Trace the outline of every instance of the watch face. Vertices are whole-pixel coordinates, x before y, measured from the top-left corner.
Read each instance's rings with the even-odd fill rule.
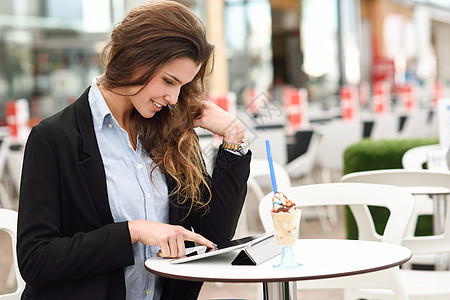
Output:
[[[244,138],[240,146],[241,146],[241,152],[243,155],[247,154],[248,151],[250,146],[249,140],[246,138]]]

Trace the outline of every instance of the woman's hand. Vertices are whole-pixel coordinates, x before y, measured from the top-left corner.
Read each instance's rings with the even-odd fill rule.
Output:
[[[152,221],[140,220],[133,220],[128,223],[131,238],[131,242],[134,243],[138,241],[147,245],[155,245],[161,248],[158,254],[158,256],[170,258],[184,257],[186,253],[184,241],[192,241],[210,248],[218,247],[216,245],[202,236],[184,228],[185,227],[166,224]]]
[[[222,136],[224,140],[230,143],[240,143],[245,136],[245,128],[243,124],[236,117],[222,109],[211,101],[202,101],[203,107],[203,114],[199,118],[194,121],[194,126],[203,128],[210,131],[215,134]]]

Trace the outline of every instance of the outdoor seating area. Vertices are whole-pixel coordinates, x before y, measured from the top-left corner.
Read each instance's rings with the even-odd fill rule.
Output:
[[[445,243],[447,196],[449,192],[450,173],[447,164],[447,147],[436,144],[439,133],[437,128],[431,129],[433,119],[419,118],[413,115],[408,126],[407,118],[398,118],[394,124],[398,129],[403,121],[403,129],[407,130],[415,122],[423,122],[422,125],[414,125],[417,129],[407,132],[395,131],[395,134],[364,136],[363,128],[364,122],[343,122],[338,120],[317,124],[312,123],[308,128],[298,130],[295,134],[286,136],[288,154],[285,163],[274,158],[275,173],[280,179],[281,191],[287,191],[305,186],[337,182],[359,182],[401,186],[412,195],[414,207],[401,244],[411,249],[413,254],[412,259],[401,267],[400,274],[408,299],[446,299],[450,294],[445,283],[447,279],[447,259],[450,249],[441,248]],[[245,230],[236,233],[244,235],[273,231],[273,224],[269,213],[270,205],[266,198],[270,199],[271,184],[268,170],[258,173],[255,169],[261,169],[261,165],[269,167],[261,143],[258,147],[256,154],[258,165],[250,174],[249,191],[242,218],[245,220]],[[300,234],[300,238],[336,238],[332,232],[338,225],[343,227],[343,235],[338,238],[356,238],[349,229],[348,212],[337,206],[325,207],[318,203],[312,207],[304,207],[304,217],[301,222],[304,232]],[[307,282],[296,282],[300,288],[298,296],[304,299],[323,299],[326,287],[330,288],[328,299],[404,299],[395,297],[382,289],[346,289],[344,293],[332,283],[314,285]],[[383,155],[390,156],[392,161],[385,160],[377,166],[367,166],[367,170],[378,170],[364,172],[365,165],[358,164],[358,151],[367,164],[383,160]],[[373,221],[378,231],[386,225],[386,218],[381,226],[378,219]],[[363,156],[370,151],[376,152],[379,146],[381,154],[372,153],[373,159]],[[309,296],[301,297],[301,287],[306,294],[311,287],[315,288]],[[326,128],[331,131],[336,128],[335,133],[329,135],[331,139],[328,143]],[[255,208],[259,211],[260,220],[254,220]],[[442,246],[423,247],[418,245],[433,245],[434,241]],[[355,127],[353,136],[351,131],[344,133],[346,128],[351,128]],[[421,218],[431,218],[433,224],[429,224]],[[269,193],[265,198],[266,202],[260,200],[263,193]],[[373,237],[359,236],[359,238],[373,240]],[[381,153],[390,149],[396,149],[392,153]],[[438,115],[435,110],[431,115],[438,119]],[[308,229],[314,232],[313,236],[308,235]],[[353,164],[360,168],[353,171]],[[296,145],[295,142],[305,143],[306,139],[306,144]],[[213,290],[219,287],[208,285]],[[296,202],[302,203],[302,196]],[[424,236],[427,229],[429,236]],[[295,152],[298,156],[291,155]],[[257,285],[254,290],[258,291]],[[372,132],[375,127],[373,123]]]
[[[363,122],[348,122],[337,120],[313,125],[289,135],[279,129],[285,126],[272,126],[269,140],[275,146],[271,149],[274,154],[273,168],[279,189],[295,202],[302,211],[299,239],[356,239],[374,241],[383,241],[404,246],[412,251],[413,257],[399,269],[391,268],[378,272],[332,279],[297,281],[294,287],[299,299],[393,299],[445,299],[450,293],[445,282],[450,279],[448,268],[449,245],[447,223],[449,211],[446,201],[450,191],[450,173],[447,166],[447,148],[436,144],[436,139],[423,136],[416,138],[402,138],[399,132],[396,138],[378,139],[363,137]],[[272,194],[271,174],[266,154],[263,150],[262,137],[266,135],[262,127],[251,148],[255,147],[254,156],[251,162],[246,200],[234,238],[274,231],[270,214]],[[0,199],[5,212],[17,210],[23,147],[7,133],[6,128],[3,135],[0,162],[2,166],[1,179],[3,195]],[[0,263],[0,292],[14,294],[23,289],[23,282],[15,264],[14,238],[9,245],[7,234],[0,236],[2,259]],[[206,282],[199,298],[204,299],[230,296],[248,299],[262,299],[264,292],[262,285],[255,283],[236,283]],[[396,192],[406,196],[398,212],[387,219],[386,214],[374,210],[373,220],[360,224],[358,213],[368,214],[368,209],[351,211],[355,217],[359,234],[355,235],[349,222],[351,218],[345,206],[352,198],[369,205],[369,195],[376,201],[385,201],[381,206],[388,207],[400,199]],[[386,160],[375,155],[373,159],[366,159],[367,143],[372,143],[371,151],[377,152],[378,143],[406,143],[406,146],[386,147],[400,151],[381,154],[390,156],[397,162],[390,167],[382,165],[374,171],[353,170],[352,162],[360,156],[366,161]],[[214,159],[207,156],[215,145],[216,137],[199,134],[207,164],[214,164]],[[379,231],[386,226],[392,226],[397,230],[395,240],[382,238],[388,233]],[[389,219],[398,214],[404,218],[405,229]],[[397,191],[386,189],[387,195],[376,197],[377,193],[392,185],[400,187]],[[370,184],[357,191],[353,189],[353,183]],[[427,221],[420,220],[424,215],[432,218],[432,224],[423,225]],[[417,236],[417,232],[431,230],[428,236]],[[283,151],[285,156],[277,156],[277,151]],[[276,287],[269,284],[269,290],[273,292]],[[239,292],[229,293],[237,287]],[[361,164],[356,163],[359,168],[365,168]],[[10,235],[12,230],[5,228]],[[9,218],[11,224],[15,218]]]

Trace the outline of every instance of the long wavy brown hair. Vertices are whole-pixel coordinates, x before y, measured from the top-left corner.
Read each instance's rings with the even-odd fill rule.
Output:
[[[143,118],[135,109],[132,114],[131,125],[139,135],[142,146],[161,170],[175,179],[176,187],[171,195],[178,195],[179,204],[189,204],[190,208],[206,207],[211,198],[211,194],[202,157],[202,152],[192,122],[203,113],[201,101],[204,96],[204,83],[205,77],[212,69],[212,57],[214,46],[207,41],[204,25],[198,17],[189,9],[183,5],[172,1],[153,1],[137,7],[130,11],[121,23],[117,24],[112,32],[110,41],[105,47],[102,54],[102,61],[106,68],[101,80],[101,84],[110,90],[118,87],[142,85],[144,87],[157,73],[161,67],[177,58],[189,58],[202,67],[191,82],[182,86],[176,106],[170,108],[166,107],[149,119]],[[148,70],[138,78],[132,78],[136,71],[141,69]],[[202,197],[206,190],[209,197]]]

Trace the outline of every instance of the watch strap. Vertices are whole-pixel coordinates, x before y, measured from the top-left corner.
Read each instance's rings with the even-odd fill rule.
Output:
[[[239,152],[240,144],[241,143],[232,143],[224,141],[223,141],[222,145],[224,149],[226,149],[234,151]]]
[[[246,155],[249,149],[249,141],[247,138],[243,138],[243,140],[239,143],[232,143],[224,141],[223,140],[222,147],[225,149],[240,153],[242,155]]]

